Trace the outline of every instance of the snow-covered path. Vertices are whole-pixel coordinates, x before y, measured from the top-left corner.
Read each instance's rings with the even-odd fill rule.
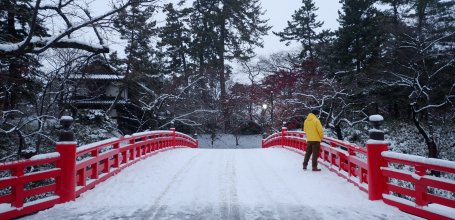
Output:
[[[282,148],[260,149],[187,149],[183,148],[159,153],[126,169],[116,176],[99,185],[92,190],[84,194],[74,202],[59,205],[23,219],[52,219],[247,219],[331,219],[335,220],[346,219],[420,219],[414,216],[403,213],[397,209],[386,205],[380,201],[369,201],[366,194],[336,175],[324,169],[320,172],[303,171],[301,168],[302,156]]]

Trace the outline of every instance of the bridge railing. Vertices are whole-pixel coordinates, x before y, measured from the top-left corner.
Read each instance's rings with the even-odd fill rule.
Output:
[[[319,158],[319,162],[341,177],[346,179],[358,187],[363,191],[368,192],[368,181],[367,177],[368,171],[366,156],[367,152],[365,148],[360,147],[354,144],[327,137],[322,140]],[[281,133],[275,133],[263,140],[263,148],[275,146],[284,146],[292,148],[298,153],[303,155],[307,148],[306,135],[304,132],[296,131],[288,131],[284,126]]]
[[[395,206],[404,211],[411,213],[430,219],[455,219],[455,162],[441,160],[397,153],[388,151],[385,151],[381,153],[383,159],[392,166],[381,167],[382,176],[386,177],[389,181],[385,180],[385,186],[382,198],[385,203],[390,205]],[[451,198],[447,198],[437,194],[438,191],[452,194]],[[405,166],[409,168],[405,170],[396,168]],[[406,184],[399,185],[398,180]],[[452,180],[446,177],[452,175]],[[437,175],[431,175],[431,173],[437,173]]]
[[[185,134],[177,132],[173,128],[169,130],[144,132],[118,138],[114,138],[78,147],[76,141],[61,141],[56,144],[56,152],[47,154],[37,155],[29,159],[4,163],[0,163],[0,209],[0,219],[11,219],[45,209],[57,204],[74,200],[79,195],[131,165],[158,152],[179,147],[198,148],[198,141]]]
[[[454,219],[455,213],[455,162],[404,154],[388,151],[388,142],[379,140],[369,140],[364,148],[354,144],[331,138],[323,138],[318,162],[355,185],[368,194],[370,200],[382,200],[387,204],[397,207],[401,210],[428,219]],[[304,155],[307,148],[306,133],[298,131],[289,131],[283,126],[281,133],[275,133],[262,140],[262,148],[283,147]],[[445,192],[446,198],[435,192]],[[435,171],[442,175],[436,176],[430,174]],[[407,169],[397,169],[406,166]]]

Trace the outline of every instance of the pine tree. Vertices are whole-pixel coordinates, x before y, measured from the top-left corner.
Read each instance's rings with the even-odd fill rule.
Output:
[[[197,13],[197,17],[201,22],[197,25],[198,29],[195,38],[199,40],[199,48],[210,48],[208,53],[199,52],[199,57],[200,61],[209,60],[213,65],[218,81],[220,88],[220,95],[221,107],[225,121],[225,130],[230,129],[229,120],[229,110],[225,104],[227,97],[226,81],[228,77],[228,69],[225,61],[234,59],[245,60],[251,58],[254,54],[254,48],[263,46],[261,38],[266,34],[270,27],[266,25],[267,20],[260,19],[264,13],[260,5],[259,0],[198,0],[193,3]]]
[[[156,35],[156,21],[150,21],[150,19],[155,12],[155,5],[142,5],[138,2],[133,2],[130,8],[122,10],[119,12],[114,21],[114,27],[116,27],[121,35],[121,39],[127,40],[127,45],[125,48],[125,54],[127,55],[126,62],[127,66],[125,74],[133,73],[137,75],[144,74],[156,74],[157,70],[153,69],[154,65],[151,62],[155,52],[152,48],[151,41],[152,36]]]
[[[402,16],[410,22],[406,22],[406,28],[401,35],[397,37],[397,42],[398,46],[395,53],[388,61],[391,65],[386,70],[391,73],[388,79],[390,87],[402,90],[402,99],[406,101],[410,107],[414,124],[424,139],[427,145],[429,157],[438,157],[440,147],[437,140],[434,125],[435,123],[442,122],[440,117],[444,117],[444,112],[449,111],[455,98],[455,80],[453,77],[455,62],[455,51],[454,47],[455,43],[455,21],[454,10],[455,2],[435,0],[428,1],[422,0],[417,0],[413,1],[409,1],[407,13]]]
[[[2,100],[0,104],[0,110],[9,110],[14,108],[17,102],[24,98],[29,97],[33,92],[28,88],[31,82],[26,78],[39,66],[39,64],[35,56],[22,53],[13,55],[3,55],[0,51],[0,74],[0,97]],[[30,18],[33,17],[33,9],[29,5],[33,2],[30,0],[2,0],[0,3],[0,27],[0,44],[7,43],[15,43],[23,41],[28,36],[28,32],[31,28],[30,23]],[[33,28],[34,30],[33,35],[38,37],[47,36],[46,30],[38,18]]]
[[[275,33],[274,34],[280,37],[280,41],[287,41],[286,45],[290,45],[290,41],[297,41],[301,43],[303,50],[300,56],[303,59],[308,57],[312,60],[314,57],[314,44],[316,44],[318,37],[315,30],[323,26],[323,22],[317,21],[316,18],[317,17],[315,13],[318,9],[314,4],[313,0],[302,0],[302,6],[297,10],[296,10],[292,16],[292,20],[287,22],[288,26],[281,32]]]
[[[161,40],[157,46],[165,48],[165,56],[169,58],[168,65],[169,71],[171,71],[179,73],[183,73],[187,82],[188,80],[188,72],[189,58],[188,51],[189,45],[191,41],[190,31],[188,27],[186,26],[189,22],[189,14],[192,10],[188,8],[184,8],[181,10],[176,9],[172,3],[169,3],[164,6],[163,12],[166,13],[166,24],[159,29],[159,36]]]
[[[340,64],[346,69],[355,69],[358,74],[364,69],[368,68],[370,64],[374,64],[380,57],[381,51],[381,45],[384,40],[384,35],[381,27],[383,19],[383,15],[372,5],[377,1],[371,0],[342,0],[342,10],[339,14],[339,19],[340,27],[337,34],[337,50],[335,51],[338,55]]]
[[[380,2],[384,4],[388,4],[391,6],[391,10],[393,14],[393,23],[397,25],[400,20],[400,17],[399,8],[404,5],[408,2],[410,1],[408,0],[380,0]]]
[[[119,95],[124,88],[128,88],[128,94],[131,104],[136,107],[129,109],[129,118],[134,119],[130,122],[135,124],[137,131],[147,128],[157,128],[156,109],[149,108],[149,103],[153,103],[159,96],[163,87],[160,56],[162,55],[152,47],[152,37],[157,35],[156,21],[151,19],[156,11],[156,6],[152,4],[151,5],[143,4],[139,1],[131,3],[131,7],[120,11],[114,21],[114,25],[121,34],[121,38],[127,42],[125,49],[126,58],[121,60],[120,64],[123,64],[123,70],[126,75],[122,89],[119,91]],[[119,64],[119,59],[112,55],[112,60]]]

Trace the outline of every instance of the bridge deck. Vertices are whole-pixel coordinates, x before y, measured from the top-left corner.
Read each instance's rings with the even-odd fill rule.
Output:
[[[301,170],[302,156],[281,148],[270,149],[244,149],[240,150],[220,149],[177,149],[159,153],[126,169],[116,176],[99,185],[94,189],[84,194],[74,202],[58,205],[53,208],[24,218],[41,220],[50,219],[335,219],[420,219],[414,216],[403,213],[397,209],[386,205],[379,201],[372,202],[367,199],[367,195],[334,174],[324,169],[317,173]]]

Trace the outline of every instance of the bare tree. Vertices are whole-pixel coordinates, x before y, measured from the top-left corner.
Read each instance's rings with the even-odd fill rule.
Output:
[[[353,99],[354,93],[338,84],[336,78],[336,74],[333,78],[322,79],[319,83],[323,85],[321,90],[313,94],[307,93],[296,93],[297,96],[304,97],[302,98],[298,98],[296,102],[304,107],[303,109],[311,110],[312,109],[321,109],[321,112],[325,120],[324,127],[328,127],[334,131],[338,139],[343,140],[344,136],[342,132],[342,128],[343,124],[351,127],[357,124],[366,122],[367,116],[364,111],[367,106],[362,106]]]
[[[437,19],[427,14],[426,10],[430,10],[430,6],[426,5],[418,15],[416,25],[408,33],[402,34],[398,50],[403,55],[395,62],[396,64],[393,69],[385,71],[388,78],[380,81],[391,88],[400,88],[408,94],[407,99],[412,115],[413,122],[425,141],[428,149],[428,156],[432,158],[437,158],[441,147],[438,143],[435,132],[434,124],[443,121],[444,115],[447,110],[454,109],[453,101],[455,100],[455,79],[453,75],[455,63],[455,52],[453,45],[455,37],[455,31],[452,29],[441,28],[438,22],[442,20],[444,26],[448,24],[445,20]],[[423,0],[418,3],[425,3]]]
[[[247,74],[250,84],[249,88],[250,90],[246,95],[248,96],[249,104],[248,102],[248,107],[249,119],[253,121],[253,105],[257,98],[258,97],[254,97],[257,92],[258,89],[259,91],[258,85],[257,78],[264,75],[265,71],[265,69],[263,65],[262,65],[260,61],[255,63],[245,61],[241,63],[242,69],[241,71]]]
[[[99,27],[107,26],[106,23],[108,23],[111,16],[128,7],[134,2],[149,3],[156,2],[156,0],[123,0],[117,1],[117,4],[113,4],[111,9],[98,16],[92,16],[90,9],[90,5],[81,0],[69,0],[47,1],[36,0],[34,3],[27,3],[31,12],[31,16],[26,28],[27,32],[25,38],[18,41],[15,39],[11,40],[3,39],[0,43],[0,57],[13,57],[24,54],[40,54],[51,48],[70,48],[79,49],[95,53],[103,53],[110,52],[100,33]],[[55,29],[49,36],[36,36],[35,31],[40,24],[46,25],[55,24],[52,28]],[[88,31],[98,38],[98,43],[85,42],[77,37],[83,34],[87,34]],[[58,24],[65,24],[63,28],[58,31]]]

